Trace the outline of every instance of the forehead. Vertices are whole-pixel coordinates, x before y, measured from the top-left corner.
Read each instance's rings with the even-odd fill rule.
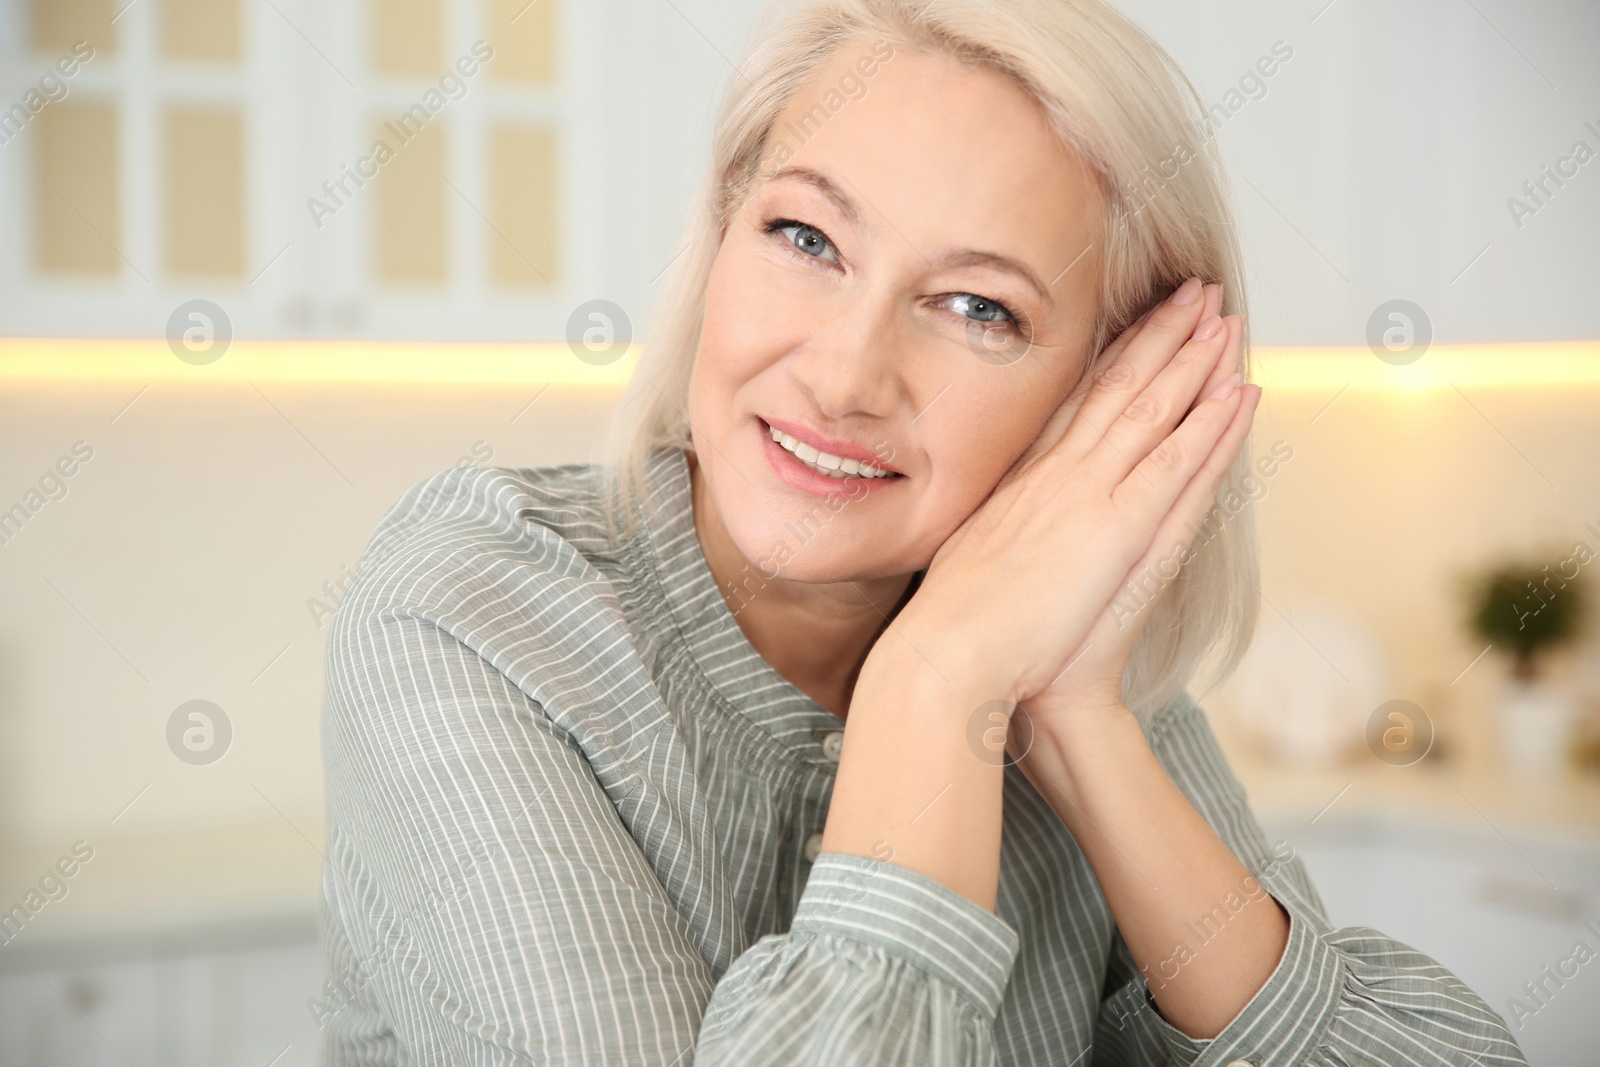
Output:
[[[1015,81],[995,70],[963,64],[952,57],[866,39],[847,42],[800,87],[776,121],[764,153],[762,172],[767,179],[790,163],[824,173],[856,203],[864,228],[911,243],[924,257],[949,247],[983,248],[1028,260],[1049,284],[1098,237],[1102,199],[1093,171],[1053,131],[1044,107]],[[775,185],[800,189],[805,183],[782,180]]]

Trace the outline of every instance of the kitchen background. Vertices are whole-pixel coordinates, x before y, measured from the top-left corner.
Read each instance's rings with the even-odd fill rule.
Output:
[[[0,952],[0,1064],[301,1065],[317,1063],[318,1009],[328,1001],[315,944],[323,818],[319,724],[325,621],[377,520],[410,485],[451,464],[534,466],[586,459],[643,338],[705,155],[713,107],[759,5],[747,0],[0,0],[0,796]],[[1120,6],[1171,50],[1213,110],[1244,225],[1262,401],[1254,450],[1281,458],[1253,495],[1264,546],[1262,636],[1238,675],[1203,700],[1268,833],[1304,858],[1337,925],[1373,925],[1441,959],[1501,1012],[1536,1066],[1593,1062],[1600,967],[1574,949],[1600,941],[1600,344],[1600,67],[1600,10],[1583,0],[1124,1]],[[1542,638],[1518,678],[1516,646]]]

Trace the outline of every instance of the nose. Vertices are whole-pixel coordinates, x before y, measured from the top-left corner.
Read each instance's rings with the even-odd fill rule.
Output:
[[[819,321],[791,359],[791,373],[801,388],[810,394],[818,412],[829,419],[842,420],[853,417],[888,418],[905,395],[904,376],[909,338],[892,293],[862,289],[827,308],[825,320]]]

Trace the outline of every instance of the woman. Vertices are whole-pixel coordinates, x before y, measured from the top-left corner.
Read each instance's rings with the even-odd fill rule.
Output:
[[[1500,1064],[1525,1062],[1499,1017],[1439,964],[1369,929],[1332,930],[1293,850],[1266,842],[1187,687],[1205,655],[1223,676],[1246,648],[1255,618],[1253,533],[1213,505],[1248,470],[1245,443],[1260,389],[1248,384],[1237,247],[1196,98],[1151,40],[1093,0],[784,0],[759,27],[721,113],[702,214],[614,427],[611,462],[527,470],[451,469],[416,486],[379,525],[329,644],[327,941],[333,993],[320,1012],[331,1064]]]

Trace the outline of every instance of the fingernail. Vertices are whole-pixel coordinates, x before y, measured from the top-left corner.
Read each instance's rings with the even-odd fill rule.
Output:
[[[1236,371],[1211,394],[1211,399],[1228,399],[1239,389],[1241,381],[1241,375]]]
[[[1194,335],[1197,340],[1208,340],[1215,336],[1222,326],[1222,320],[1214,314],[1200,324]]]
[[[1170,303],[1181,306],[1193,304],[1199,297],[1203,287],[1199,277],[1191,277],[1173,293],[1170,299]]]

